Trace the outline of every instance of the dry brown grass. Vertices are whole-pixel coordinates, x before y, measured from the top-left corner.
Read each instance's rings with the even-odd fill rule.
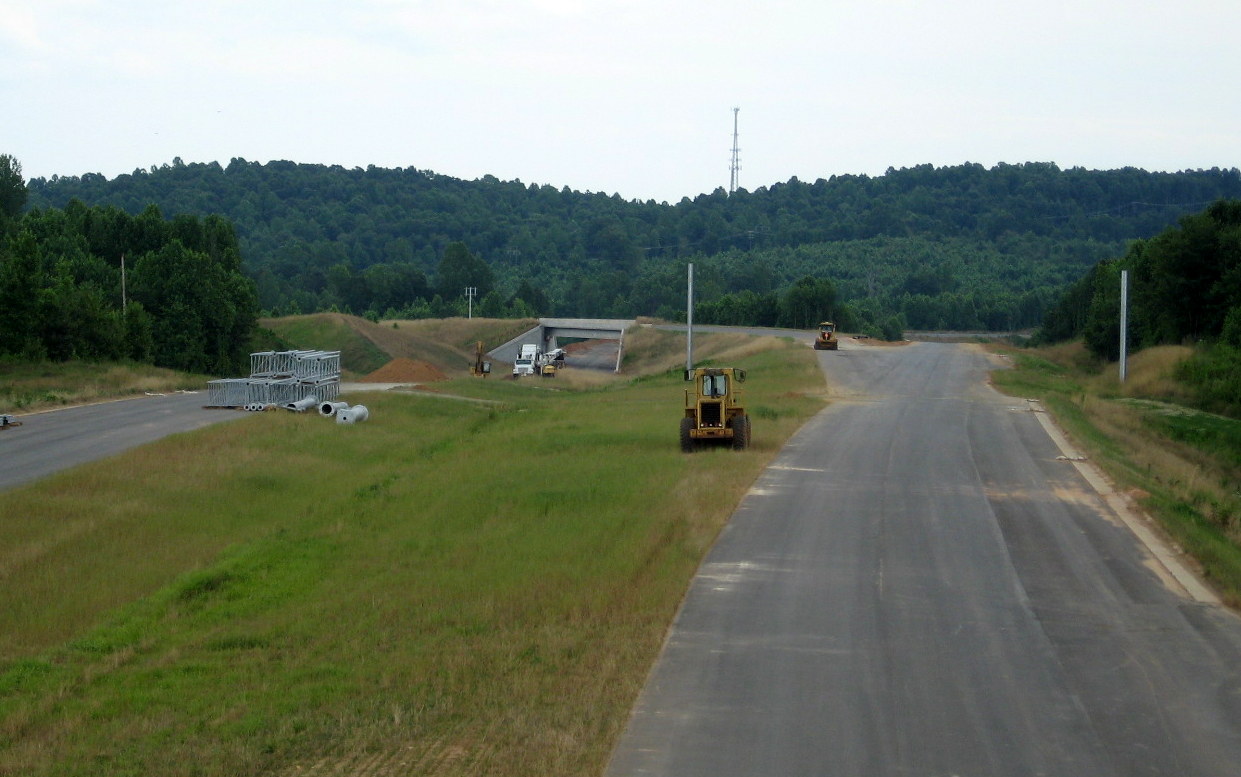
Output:
[[[1168,401],[1186,401],[1191,399],[1191,393],[1185,385],[1175,379],[1174,374],[1178,366],[1192,355],[1193,349],[1187,346],[1156,346],[1133,354],[1128,360],[1126,382],[1120,383],[1118,365],[1106,365],[1090,383],[1094,390],[1105,396],[1158,399]]]
[[[1081,341],[1076,341],[1041,347],[1037,351],[1037,356],[1051,362],[1084,372],[1091,373],[1099,371],[1101,367],[1101,362],[1089,352]],[[1012,352],[1014,349],[996,345],[995,347]]]
[[[112,363],[95,363],[71,361],[63,363],[0,363],[0,412],[21,413],[89,403],[149,393],[170,393],[181,390],[200,390],[206,385],[207,377],[144,365]]]

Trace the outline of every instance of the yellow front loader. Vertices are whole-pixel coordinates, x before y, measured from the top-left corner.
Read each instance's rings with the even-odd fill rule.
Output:
[[[694,388],[685,390],[685,407],[680,429],[681,448],[685,452],[692,452],[699,443],[710,441],[730,442],[733,449],[741,450],[749,446],[751,435],[750,420],[744,408],[743,395],[740,386],[745,380],[746,372],[738,368],[698,368],[686,370],[685,379],[694,383]]]

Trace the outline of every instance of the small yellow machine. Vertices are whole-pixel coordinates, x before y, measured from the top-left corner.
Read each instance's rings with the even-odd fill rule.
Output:
[[[491,362],[484,360],[484,349],[482,341],[476,341],[476,354],[475,361],[471,367],[471,375],[485,378],[491,371]]]
[[[685,407],[680,429],[681,450],[692,453],[698,443],[706,441],[728,441],[736,451],[748,447],[751,437],[751,427],[749,418],[745,411],[741,386],[747,374],[741,368],[698,368],[685,370],[685,380],[694,382],[694,388],[685,390]]]
[[[815,350],[838,350],[838,341],[835,334],[835,326],[834,322],[828,321],[820,322],[819,328],[819,332],[814,341],[813,346]]]

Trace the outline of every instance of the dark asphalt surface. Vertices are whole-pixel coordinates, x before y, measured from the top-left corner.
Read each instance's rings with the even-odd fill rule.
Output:
[[[166,436],[245,416],[245,412],[222,409],[203,409],[207,396],[205,391],[197,394],[172,394],[161,396],[150,396],[19,416],[22,426],[0,430],[0,490],[11,488],[86,462],[107,457]]]
[[[926,343],[897,348],[846,345],[818,355],[832,386],[843,396],[797,434],[743,501],[700,570],[607,771],[607,777],[773,775],[889,776],[1101,775],[1236,776],[1241,774],[1241,619],[1217,606],[1196,603],[1166,588],[1132,533],[1115,520],[1021,401],[1001,396],[986,386],[987,357],[966,346]]]

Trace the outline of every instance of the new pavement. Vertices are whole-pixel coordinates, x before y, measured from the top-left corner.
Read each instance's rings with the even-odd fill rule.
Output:
[[[797,434],[739,507],[695,579],[606,775],[665,775],[669,777],[794,776],[1148,775],[1236,777],[1241,771],[1241,619],[1215,605],[1194,601],[1161,574],[1150,554],[1109,510],[1057,448],[1024,401],[1001,396],[985,385],[988,357],[970,346],[922,343],[899,348],[861,347],[847,342],[841,351],[818,354],[838,399]]]

